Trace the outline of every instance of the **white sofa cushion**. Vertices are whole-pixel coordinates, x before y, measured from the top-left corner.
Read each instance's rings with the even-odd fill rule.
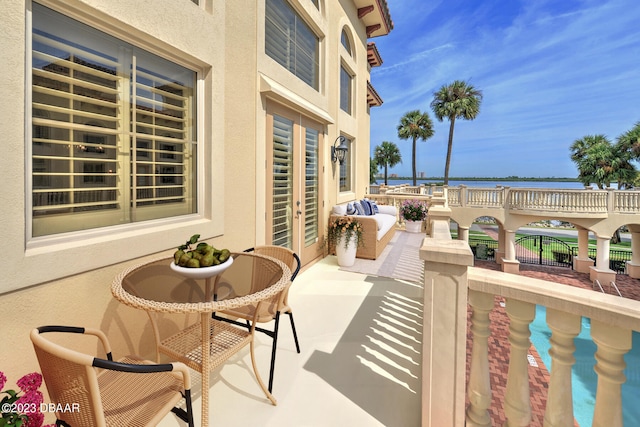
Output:
[[[388,205],[378,205],[379,213],[393,216],[395,218],[397,215],[397,211],[396,207]]]
[[[347,205],[334,205],[333,210],[333,214],[343,216],[347,214]]]
[[[376,239],[379,241],[392,227],[395,227],[396,221],[396,215],[381,214],[377,214],[373,216],[376,220],[378,227],[376,235]]]

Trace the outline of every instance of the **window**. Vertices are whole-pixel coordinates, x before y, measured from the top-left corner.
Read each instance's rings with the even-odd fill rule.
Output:
[[[341,43],[347,52],[350,56],[352,55],[351,46],[346,30],[343,29],[342,33],[341,34]]]
[[[266,0],[265,37],[265,53],[306,83],[315,89],[318,89],[319,81],[319,39],[310,28],[285,0]]]
[[[348,148],[343,163],[339,167],[339,180],[340,192],[352,191],[352,157],[353,145],[351,140],[347,138],[345,142]]]
[[[196,73],[35,3],[33,7],[32,54],[32,131],[31,153],[32,233],[33,237],[188,214],[196,212],[196,118],[195,99]]]
[[[344,66],[341,66],[340,71],[340,108],[349,114],[351,114],[352,86],[352,82],[353,78],[345,68]]]

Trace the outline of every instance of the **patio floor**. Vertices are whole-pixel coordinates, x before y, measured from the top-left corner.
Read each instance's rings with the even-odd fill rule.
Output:
[[[421,329],[413,326],[403,333],[404,339],[382,343],[373,327],[403,317],[406,323],[414,324],[412,317],[422,308],[415,299],[398,296],[401,292],[393,292],[395,301],[383,302],[382,290],[400,286],[413,297],[421,289],[408,282],[379,278],[340,270],[334,257],[327,257],[299,274],[290,293],[290,301],[293,308],[301,347],[301,354],[296,353],[288,321],[284,318],[281,325],[273,393],[279,401],[277,406],[270,405],[259,388],[252,372],[248,348],[211,374],[210,424],[227,427],[252,425],[269,426],[298,426],[319,427],[339,425],[411,427],[420,425],[420,376],[419,355]],[[490,365],[493,394],[491,413],[493,425],[503,425],[505,420],[502,410],[508,365],[508,318],[496,297],[496,309],[491,313]],[[530,387],[532,398],[532,426],[542,426],[549,376],[546,368],[532,345],[530,352],[539,366],[530,366]],[[542,267],[520,264],[521,274],[567,285],[592,289],[587,275],[564,268]],[[257,333],[256,353],[263,380],[267,379],[270,343],[266,336]],[[640,281],[619,275],[616,281],[624,297],[640,300]],[[199,374],[193,374],[194,409],[197,426],[200,418]],[[159,426],[164,427],[183,425],[172,415],[168,415]],[[476,267],[500,270],[496,263],[476,260]],[[385,307],[403,307],[396,313],[385,313]],[[395,330],[392,335],[401,336]]]
[[[229,427],[261,426],[296,427],[352,426],[392,426],[403,427],[418,426],[420,422],[420,367],[421,319],[422,306],[417,297],[422,297],[422,288],[414,284],[339,270],[335,257],[327,257],[298,275],[288,297],[293,310],[302,353],[296,354],[289,321],[283,317],[280,327],[273,393],[278,401],[278,406],[272,406],[262,393],[253,375],[248,348],[211,374],[210,405],[210,425]],[[270,355],[270,341],[264,334],[256,334],[256,355],[263,380],[267,380]],[[199,373],[192,374],[193,383],[195,424],[199,425],[201,408]],[[174,415],[170,414],[158,425],[162,427],[184,426]],[[401,316],[413,326],[407,328],[397,321]]]

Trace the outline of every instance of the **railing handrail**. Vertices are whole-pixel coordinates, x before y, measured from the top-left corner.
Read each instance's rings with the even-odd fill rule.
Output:
[[[598,279],[595,279],[593,283],[593,289],[596,290],[596,284],[599,289],[600,289],[601,293],[605,293],[604,289],[603,288]]]
[[[616,292],[619,297],[623,297],[622,296],[619,290],[619,289],[613,280],[612,282],[611,280],[609,288],[611,288],[612,285]]]
[[[567,189],[524,187],[468,187],[464,185],[449,188],[449,205],[459,207],[501,207],[506,209],[542,211],[549,210],[576,213],[603,214],[614,212],[624,214],[640,213],[640,190],[589,189]]]
[[[469,267],[468,282],[470,289],[523,301],[598,320],[618,327],[631,329],[640,332],[640,301],[633,300],[607,294],[595,293],[591,290],[568,286],[559,286],[555,283],[533,278],[474,267]]]

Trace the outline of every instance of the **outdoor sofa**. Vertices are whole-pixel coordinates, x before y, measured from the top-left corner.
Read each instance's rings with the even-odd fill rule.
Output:
[[[377,258],[395,234],[397,219],[397,208],[393,206],[379,205],[365,199],[364,200],[337,205],[333,207],[329,222],[331,223],[336,216],[347,215],[351,215],[356,216],[363,229],[362,233],[363,243],[358,248],[356,254],[356,258],[373,259]],[[335,248],[329,246],[329,254],[335,254]]]

